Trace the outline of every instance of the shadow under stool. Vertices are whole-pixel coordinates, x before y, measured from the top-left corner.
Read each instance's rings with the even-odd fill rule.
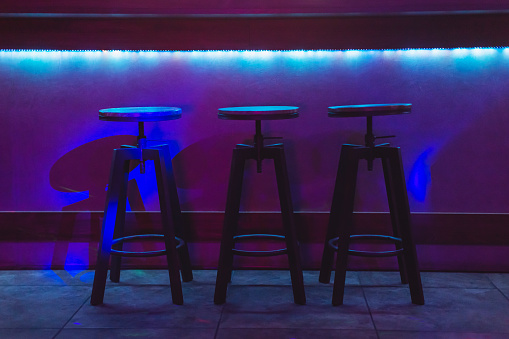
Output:
[[[188,249],[183,235],[184,231],[181,212],[168,144],[147,147],[147,140],[144,134],[144,122],[172,120],[181,118],[181,109],[176,107],[126,107],[105,109],[99,111],[99,119],[105,121],[130,122],[138,122],[139,132],[137,146],[124,146],[113,151],[113,155],[105,209],[92,292],[91,305],[98,305],[103,303],[108,269],[111,255],[110,281],[119,282],[122,257],[149,257],[165,255],[167,259],[172,299],[173,303],[179,305],[183,304],[183,299],[179,267],[184,282],[191,281],[193,277]],[[124,230],[129,169],[131,161],[140,161],[140,169],[143,174],[145,160],[154,160],[162,222],[162,234],[145,234],[124,236]],[[155,240],[164,241],[165,249],[141,252],[123,251],[123,245],[125,241]]]
[[[288,106],[251,106],[249,107],[232,107],[219,109],[219,118],[229,120],[255,120],[255,126],[254,145],[239,144],[234,147],[229,180],[225,213],[214,299],[214,304],[222,304],[226,301],[227,287],[231,279],[234,255],[257,257],[264,257],[287,254],[295,304],[305,304],[306,300],[305,295],[299,248],[296,234],[287,168],[283,144],[264,145],[264,139],[280,139],[264,137],[261,131],[261,120],[270,120],[298,118],[298,107]],[[247,234],[237,235],[239,213],[245,162],[251,159],[257,162],[257,172],[262,173],[262,159],[273,159],[274,163],[284,231],[284,235],[266,234]],[[286,248],[263,251],[254,251],[242,250],[235,247],[235,243],[242,241],[255,240],[260,239],[274,239],[286,242]]]
[[[392,147],[387,143],[375,145],[375,139],[380,138],[388,138],[393,136],[377,137],[373,135],[372,126],[372,117],[377,116],[411,113],[411,104],[381,104],[379,105],[361,105],[329,107],[328,113],[329,117],[367,117],[367,129],[364,146],[346,144],[342,145],[339,163],[322,259],[319,281],[323,283],[329,283],[335,254],[337,252],[332,304],[337,305],[343,304],[347,259],[349,255],[365,257],[382,257],[397,256],[400,273],[401,282],[409,285],[412,303],[420,305],[424,304],[424,299],[415,245],[412,237],[409,205],[403,169],[400,147]],[[381,159],[383,169],[393,231],[393,236],[367,234],[353,235],[353,226],[352,221],[359,160],[367,159],[368,170],[372,171],[374,159]],[[365,251],[349,249],[350,242],[357,240],[371,240],[394,243],[396,250],[388,251]]]

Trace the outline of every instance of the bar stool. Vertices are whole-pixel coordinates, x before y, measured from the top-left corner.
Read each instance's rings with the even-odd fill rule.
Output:
[[[182,270],[182,281],[191,281],[193,278],[187,244],[183,237],[183,224],[168,144],[148,147],[146,137],[144,133],[144,122],[171,120],[181,118],[181,109],[174,107],[125,107],[119,108],[104,109],[99,111],[99,119],[104,121],[137,122],[139,131],[137,146],[124,146],[120,149],[114,149],[101,236],[91,298],[91,305],[98,305],[103,303],[105,288],[110,256],[112,255],[110,281],[119,282],[121,261],[121,257],[149,257],[166,255],[168,266],[172,298],[173,304],[183,305],[183,298],[180,277],[179,266]],[[124,229],[126,205],[127,187],[130,161],[139,160],[141,172],[145,172],[144,161],[149,160],[154,160],[163,228],[161,234],[148,234],[124,236]],[[135,240],[164,240],[165,250],[138,252],[122,251],[122,242]]]
[[[219,109],[219,118],[229,120],[255,120],[254,146],[239,144],[234,147],[228,187],[225,215],[214,298],[214,304],[223,304],[226,300],[227,286],[231,279],[234,255],[258,257],[265,257],[285,254],[288,256],[294,299],[295,304],[306,304],[305,295],[299,250],[299,246],[296,236],[289,182],[283,144],[264,145],[264,139],[281,139],[277,137],[264,137],[261,132],[261,120],[289,119],[298,117],[298,107],[288,106],[254,106],[250,107],[232,107]],[[262,159],[273,159],[274,163],[284,231],[284,236],[271,234],[249,234],[237,235],[240,204],[245,162],[249,159],[256,160],[258,173],[262,173]],[[286,248],[269,251],[248,251],[235,248],[235,243],[239,241],[253,240],[255,239],[277,239],[286,241]]]
[[[364,146],[344,144],[341,151],[327,233],[325,241],[320,273],[319,281],[323,283],[329,283],[335,251],[337,255],[332,302],[334,306],[343,304],[343,299],[348,255],[367,257],[382,257],[397,256],[400,273],[401,283],[409,283],[412,303],[420,305],[424,304],[424,299],[415,246],[411,233],[410,212],[404,176],[400,147],[390,147],[388,143],[375,145],[375,139],[394,137],[390,136],[377,137],[373,135],[372,126],[372,116],[403,114],[411,113],[411,104],[382,104],[380,105],[362,105],[329,107],[328,112],[329,117],[367,117],[367,129]],[[352,235],[352,222],[355,192],[359,159],[366,159],[369,171],[373,170],[373,161],[378,158],[382,159],[382,163],[386,187],[393,230],[393,236],[383,235]],[[350,242],[363,239],[385,241],[395,243],[395,250],[375,252],[349,249]]]

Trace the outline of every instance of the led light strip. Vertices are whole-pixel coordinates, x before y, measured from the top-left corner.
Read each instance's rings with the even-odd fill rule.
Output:
[[[312,53],[315,52],[349,52],[353,51],[358,52],[388,51],[401,52],[424,51],[460,51],[464,50],[468,51],[477,50],[488,50],[509,49],[509,46],[495,46],[491,47],[472,47],[464,48],[466,47],[448,48],[419,48],[397,49],[328,49],[306,50],[88,50],[84,49],[68,50],[46,49],[0,49],[0,52],[103,52],[107,53],[116,52],[157,52],[168,53],[177,52],[181,53],[204,52],[255,52],[259,53],[268,52],[281,52],[285,53],[300,52]]]

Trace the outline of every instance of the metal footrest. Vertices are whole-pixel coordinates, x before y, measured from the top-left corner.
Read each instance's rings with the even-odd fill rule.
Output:
[[[288,251],[287,248],[265,251],[255,251],[241,250],[233,248],[232,251],[235,255],[257,257],[266,257],[287,254]],[[247,235],[239,235],[234,237],[234,242],[246,240],[259,239],[265,239],[270,238],[280,240],[285,240],[285,237],[281,235],[265,234],[249,234]]]
[[[363,251],[348,249],[349,256],[350,255],[365,257],[386,257],[395,256],[404,251],[403,247],[395,250],[389,251]],[[400,238],[384,235],[351,235],[349,239],[362,239],[379,240],[397,243],[402,243],[402,239]],[[339,240],[339,237],[329,239],[328,245],[336,251],[338,251],[338,247],[337,244]]]
[[[139,252],[123,251],[111,249],[111,255],[121,256],[126,257],[152,257],[164,255],[166,254],[166,250],[162,250]],[[126,241],[132,241],[141,239],[148,240],[157,240],[164,239],[164,235],[158,234],[143,234],[141,235],[135,235],[118,238],[112,241],[112,245]],[[176,247],[177,249],[183,246],[184,242],[182,238],[174,237],[178,242]]]

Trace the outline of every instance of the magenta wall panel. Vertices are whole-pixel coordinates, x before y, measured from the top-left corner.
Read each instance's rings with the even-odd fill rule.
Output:
[[[300,107],[300,118],[292,120],[263,122],[266,136],[284,136],[296,211],[325,211],[329,209],[341,143],[362,143],[365,123],[362,119],[332,119],[327,117],[327,107],[333,105],[402,102],[413,103],[413,111],[411,115],[374,118],[375,134],[397,134],[391,142],[402,147],[412,212],[459,212],[464,213],[509,212],[508,140],[509,116],[509,49],[489,49],[382,51],[246,52],[46,52],[0,51],[0,106],[2,111],[0,129],[2,138],[0,177],[0,210],[20,211],[103,210],[112,148],[134,141],[136,124],[98,121],[98,110],[106,107],[162,105],[182,107],[183,115],[180,120],[146,124],[148,138],[167,141],[171,146],[183,211],[222,211],[224,207],[231,152],[236,143],[249,142],[254,132],[254,123],[243,121],[224,121],[217,118],[217,108],[240,105],[294,105]],[[274,211],[279,208],[271,163],[265,162],[263,174],[256,174],[252,166],[247,171],[243,210]],[[376,162],[374,173],[361,166],[356,207],[358,211],[388,211],[380,165]],[[132,168],[130,202],[132,210],[157,210],[158,205],[152,164],[148,164],[148,174],[141,175],[138,168]]]
[[[50,1],[40,0],[27,0],[23,1],[9,0],[3,0],[0,5],[0,11],[4,13],[118,13],[155,14],[248,14],[271,13],[379,13],[429,11],[497,10],[509,9],[509,5],[506,1],[496,0],[387,0],[382,1],[376,0],[262,0],[255,1],[243,0],[221,0],[217,1],[197,0],[146,0],[142,2],[138,0],[54,0]]]

